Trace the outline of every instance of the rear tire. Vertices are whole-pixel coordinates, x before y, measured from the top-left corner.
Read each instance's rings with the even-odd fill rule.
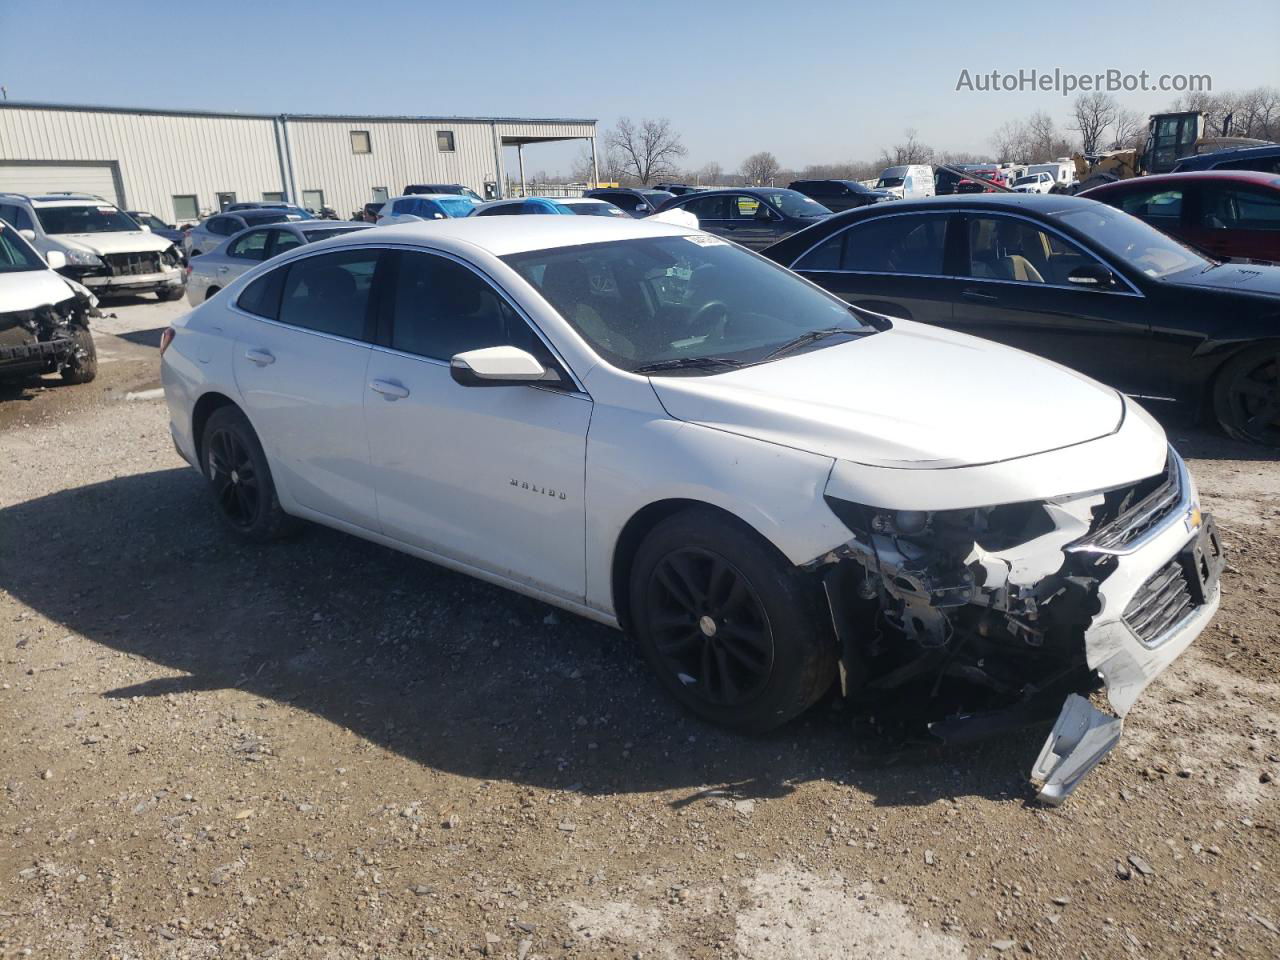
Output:
[[[1268,446],[1280,446],[1280,344],[1270,344],[1245,350],[1225,363],[1215,379],[1213,400],[1215,416],[1224,431],[1235,439]]]
[[[799,571],[751,529],[734,518],[708,508],[693,508],[672,516],[655,527],[640,544],[631,570],[630,607],[636,640],[663,685],[676,700],[700,717],[736,730],[760,733],[782,725],[820,699],[836,677],[836,650],[828,616],[824,615],[817,583]]]
[[[95,344],[91,333],[86,327],[75,327],[72,339],[75,344],[75,352],[60,368],[61,379],[68,384],[82,384],[90,382],[96,378],[98,364]]]
[[[225,406],[213,411],[205,425],[201,441],[201,466],[220,516],[228,529],[240,539],[251,542],[266,542],[281,538],[293,531],[296,522],[284,512],[280,505],[265,453],[249,421],[239,409],[233,406]]]

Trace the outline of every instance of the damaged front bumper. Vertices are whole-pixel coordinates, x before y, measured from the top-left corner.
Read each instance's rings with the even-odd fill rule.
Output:
[[[1217,610],[1223,554],[1212,518],[1201,514],[1193,482],[1181,458],[1170,447],[1164,472],[1134,484],[1077,496],[969,510],[886,511],[828,498],[833,510],[856,537],[819,561],[841,650],[841,683],[847,697],[880,713],[925,701],[930,734],[948,743],[969,740],[1050,716],[1054,703],[1062,707],[1031,773],[1043,802],[1060,804],[1119,741],[1124,717],[1140,694],[1201,632]]]
[[[75,291],[72,296],[56,304],[47,304],[32,309],[0,313],[0,376],[17,376],[40,371],[53,371],[75,358],[82,349],[75,339],[76,329],[88,327],[88,317],[96,312],[96,300],[87,292]]]

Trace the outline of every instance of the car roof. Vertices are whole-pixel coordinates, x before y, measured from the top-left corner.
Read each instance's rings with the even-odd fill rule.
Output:
[[[84,206],[88,205],[97,206],[109,206],[119,209],[112,201],[103,198],[85,194],[55,194],[53,195],[34,195],[29,197],[31,204],[41,206]]]
[[[1081,197],[1097,192],[1116,192],[1149,184],[1173,184],[1191,182],[1238,182],[1275,188],[1280,188],[1280,174],[1259,171],[1210,169],[1212,170],[1195,170],[1125,179],[1100,185],[1083,192]]]
[[[406,194],[395,197],[391,197],[385,202],[392,202],[404,199],[455,199],[472,199],[463,195],[447,193],[429,193],[427,194]]]
[[[698,233],[693,230],[650,220],[592,217],[470,217],[377,227],[378,241],[415,244],[451,246],[466,245],[483,250],[496,257],[536,250],[659,236],[678,236]],[[331,245],[340,245],[344,238],[325,242]]]
[[[848,217],[852,215],[882,215],[911,210],[926,210],[935,208],[962,207],[1003,209],[1013,212],[1024,212],[1030,210],[1047,215],[1074,209],[1083,209],[1098,202],[1081,196],[1011,192],[972,194],[952,194],[916,199],[895,201],[889,204],[876,204],[834,215],[838,217]]]

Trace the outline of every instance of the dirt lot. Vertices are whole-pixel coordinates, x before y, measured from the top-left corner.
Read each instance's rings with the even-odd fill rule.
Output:
[[[1222,611],[1213,627],[1138,703],[1120,747],[1061,810],[1037,807],[1024,780],[1043,730],[961,751],[893,752],[853,741],[848,717],[829,705],[768,738],[733,737],[685,717],[668,702],[619,634],[413,559],[320,528],[269,549],[241,549],[222,536],[195,474],[171,451],[162,401],[154,399],[158,332],[183,305],[136,301],[97,325],[103,375],[90,387],[4,391],[0,415],[0,957],[95,958],[602,957],[657,958],[1264,957],[1280,956],[1280,682],[1280,463],[1273,457],[1172,424],[1231,551]]]

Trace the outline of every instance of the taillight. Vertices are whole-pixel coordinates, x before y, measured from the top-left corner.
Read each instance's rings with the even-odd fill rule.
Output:
[[[159,351],[162,356],[175,337],[176,332],[175,328],[171,326],[165,329],[162,333],[160,338]]]

